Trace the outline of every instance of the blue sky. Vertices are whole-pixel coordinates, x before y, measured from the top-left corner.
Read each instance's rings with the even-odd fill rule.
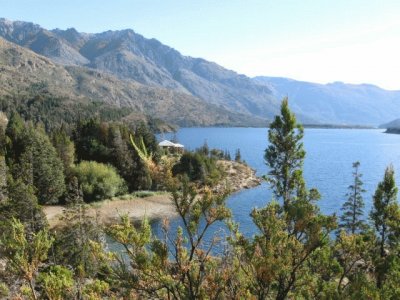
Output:
[[[288,77],[301,80],[325,83],[336,81],[342,81],[350,83],[371,83],[390,89],[400,89],[400,1],[375,1],[369,0],[357,1],[349,0],[345,1],[305,0],[290,1],[246,0],[114,0],[67,0],[0,0],[0,16],[8,19],[30,21],[49,29],[75,27],[78,31],[93,32],[131,28],[148,38],[155,38],[187,55],[206,58],[228,68],[250,76],[263,75]]]

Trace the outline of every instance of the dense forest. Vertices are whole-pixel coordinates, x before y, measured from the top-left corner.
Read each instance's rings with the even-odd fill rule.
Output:
[[[224,176],[215,163],[218,158],[230,159],[229,153],[208,149],[207,145],[193,152],[167,155],[160,150],[151,131],[142,123],[134,127],[98,118],[83,121],[79,119],[66,125],[48,126],[41,120],[34,120],[13,110],[2,116],[0,178],[0,297],[12,299],[356,299],[400,299],[400,214],[393,168],[389,165],[375,191],[371,212],[364,212],[363,185],[359,162],[353,163],[353,174],[340,215],[323,215],[318,208],[319,191],[315,188],[309,189],[303,177],[303,164],[306,154],[302,145],[303,127],[298,124],[285,99],[281,106],[281,112],[271,124],[268,135],[269,143],[264,158],[270,172],[265,176],[275,196],[260,209],[254,209],[250,215],[258,232],[253,237],[245,237],[224,203],[229,190],[216,193],[210,188]],[[87,203],[137,190],[168,190],[182,225],[175,233],[170,229],[168,220],[163,221],[162,236],[155,236],[146,217],[140,224],[133,224],[127,216],[122,216],[119,223],[106,227],[99,224],[96,218],[87,214]],[[50,230],[42,210],[42,205],[62,203],[65,207],[61,227]],[[222,239],[217,233],[211,241],[206,240],[207,233],[218,223],[224,223],[229,229],[229,235]],[[117,253],[108,246],[110,240],[119,245]],[[216,253],[213,249],[223,242],[225,251]],[[241,160],[239,149],[234,159]]]

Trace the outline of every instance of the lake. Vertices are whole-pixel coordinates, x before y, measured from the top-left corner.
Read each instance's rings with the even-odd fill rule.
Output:
[[[340,214],[340,208],[346,199],[347,186],[352,183],[352,162],[360,161],[360,171],[363,175],[364,187],[366,191],[364,195],[365,211],[369,211],[372,201],[372,197],[378,182],[382,180],[385,168],[392,163],[395,169],[396,173],[400,172],[400,135],[390,134],[384,134],[383,130],[371,129],[305,129],[304,142],[304,147],[306,151],[306,156],[304,168],[304,175],[308,188],[315,187],[320,191],[322,197],[318,204],[322,212],[326,214]],[[255,169],[260,176],[268,172],[263,158],[265,150],[268,144],[267,137],[268,129],[264,128],[181,128],[176,135],[179,142],[184,145],[186,149],[194,149],[201,146],[206,142],[210,148],[216,148],[230,151],[233,158],[236,150],[240,149],[242,159]],[[234,220],[240,224],[240,230],[249,236],[255,232],[255,228],[249,216],[251,210],[255,207],[261,208],[272,199],[272,195],[265,183],[255,188],[241,191],[230,196],[227,200],[227,205],[232,211]],[[157,137],[161,139],[172,139],[172,133]],[[157,221],[153,226],[155,233],[159,233],[159,225]],[[172,230],[180,223],[176,221],[171,221]]]

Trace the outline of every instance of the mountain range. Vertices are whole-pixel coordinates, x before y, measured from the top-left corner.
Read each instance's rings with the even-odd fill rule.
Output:
[[[0,19],[0,72],[0,95],[23,88],[35,82],[45,81],[53,92],[82,101],[102,101],[120,107],[129,107],[140,113],[154,115],[166,121],[185,126],[209,126],[213,125],[256,126],[265,125],[279,110],[280,99],[285,96],[289,96],[289,103],[302,122],[309,123],[375,125],[383,123],[400,116],[400,92],[387,91],[371,85],[352,85],[341,83],[335,83],[326,85],[297,81],[285,78],[262,77],[250,78],[203,59],[186,56],[154,39],[147,39],[131,30],[109,31],[101,33],[81,33],[73,28],[65,30],[47,30],[33,23]]]
[[[254,80],[260,84],[265,84],[272,92],[275,97],[279,99],[288,95],[290,101],[290,105],[295,112],[313,117],[318,123],[331,124],[366,125],[375,126],[399,117],[400,115],[400,91],[389,91],[370,84],[346,84],[341,82],[337,82],[326,84],[320,84],[293,80],[293,79],[274,77],[255,77]]]

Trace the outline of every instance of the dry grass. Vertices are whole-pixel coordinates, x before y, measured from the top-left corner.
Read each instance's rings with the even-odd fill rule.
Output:
[[[145,216],[151,219],[165,218],[174,216],[176,213],[172,203],[170,194],[164,193],[142,198],[123,196],[122,197],[95,203],[90,205],[88,209],[88,215],[93,216],[98,216],[98,220],[103,224],[108,224],[117,222],[121,215],[128,215],[133,220],[142,220]],[[62,206],[44,206],[44,211],[51,227],[55,227],[60,224],[60,218],[62,215],[64,207]]]

